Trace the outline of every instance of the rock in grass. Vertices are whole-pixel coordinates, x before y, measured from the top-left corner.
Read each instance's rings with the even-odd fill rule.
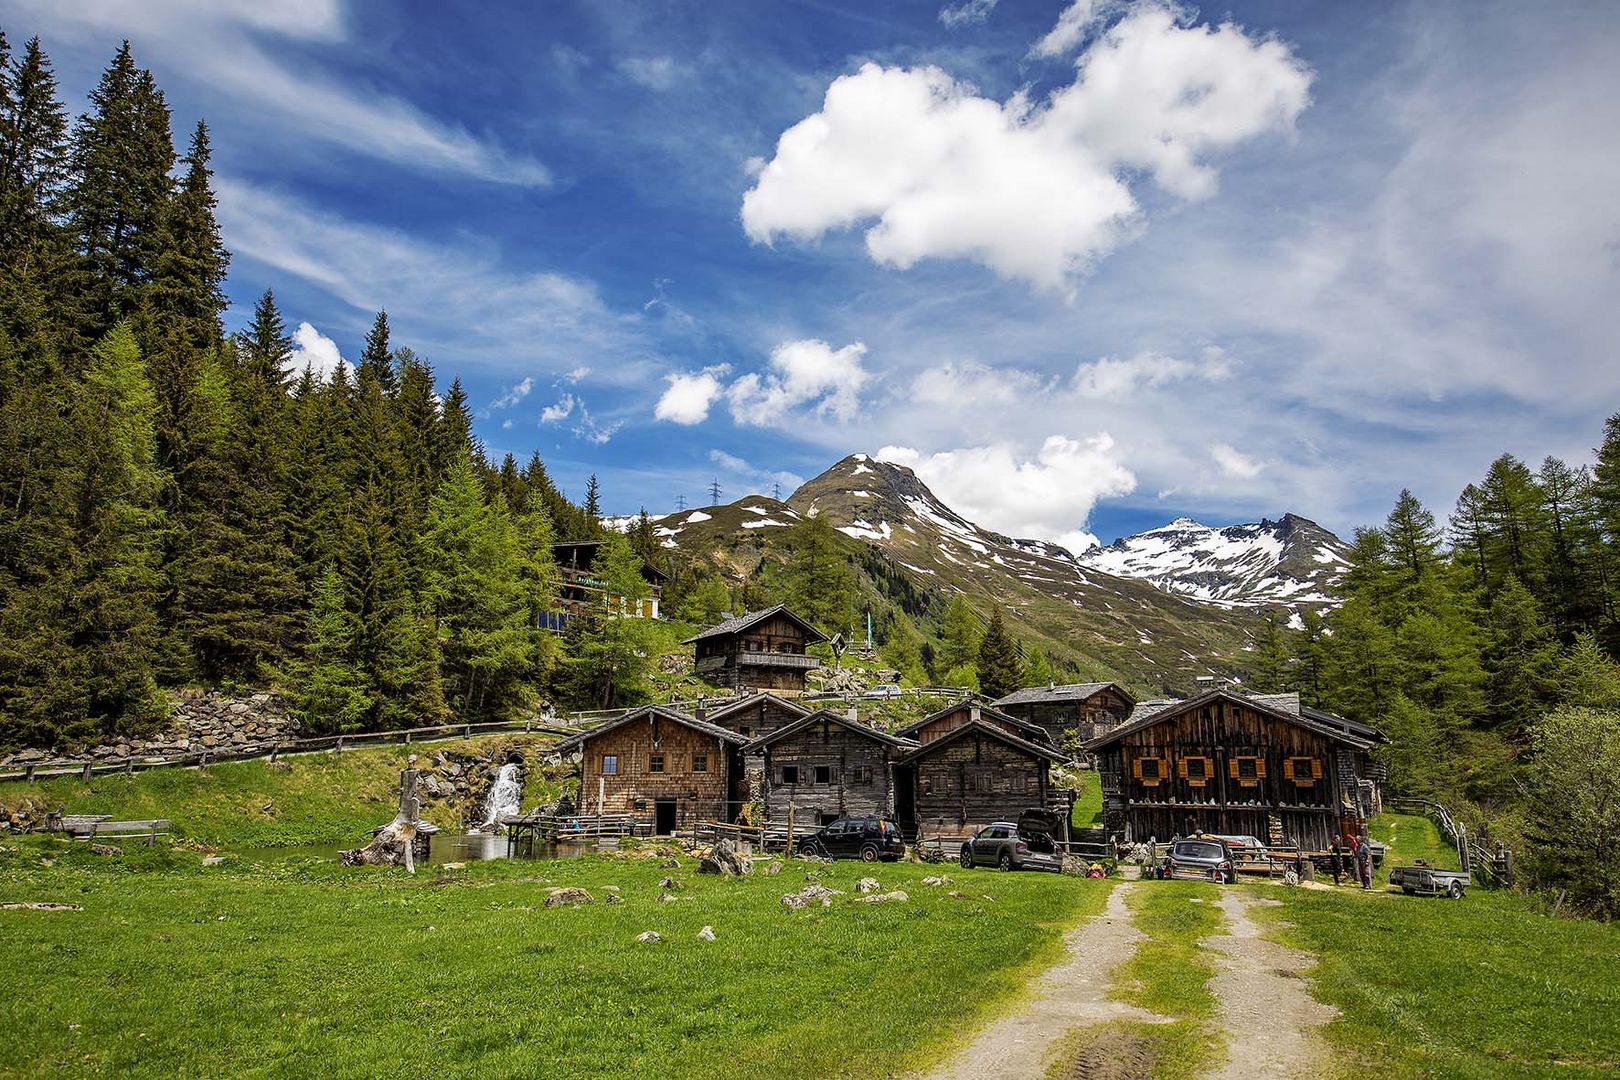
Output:
[[[115,845],[109,845],[91,842],[89,849],[93,855],[107,857],[119,855],[122,853],[122,849]]]
[[[673,877],[666,877],[659,881],[659,888],[671,891],[676,891],[680,890],[681,886]]]
[[[853,902],[869,903],[890,902],[905,902],[909,900],[908,894],[898,889],[887,893],[864,895],[853,898]]]
[[[845,894],[840,890],[835,890],[813,882],[797,893],[783,895],[782,903],[790,909],[802,909],[818,901],[824,906],[830,906],[833,897]]]
[[[662,940],[661,935],[655,931],[649,930],[637,936],[636,941],[640,943],[656,943]]]
[[[699,932],[697,936],[702,940],[712,942],[717,939],[711,926],[705,925]]]
[[[225,857],[217,855],[205,856],[201,861],[201,866],[206,867],[211,867],[219,865],[225,862]]]
[[[545,902],[545,907],[555,907],[573,904],[585,904],[593,902],[593,898],[589,892],[582,888],[573,887],[549,889]]]
[[[78,912],[83,910],[82,905],[54,902],[9,902],[0,904],[0,910],[21,910],[55,912],[64,911]]]
[[[750,874],[752,870],[752,861],[739,853],[733,843],[728,839],[722,838],[713,845],[700,861],[698,868],[698,873],[726,876],[740,876]]]
[[[868,877],[863,877],[857,882],[856,889],[860,894],[868,894],[877,893],[881,888],[880,883],[875,879]]]
[[[939,887],[952,883],[952,878],[942,875],[940,876],[929,876],[922,879],[922,884],[931,887]]]
[[[610,904],[620,904],[624,902],[623,898],[618,892],[611,892],[606,894],[606,902]]]
[[[774,876],[782,873],[782,863],[773,861],[765,866],[763,873],[768,876]]]

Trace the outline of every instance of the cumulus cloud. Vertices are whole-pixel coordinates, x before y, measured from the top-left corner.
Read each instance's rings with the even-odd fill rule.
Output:
[[[676,373],[665,376],[667,387],[657,403],[654,412],[655,418],[684,426],[696,425],[707,419],[712,403],[725,392],[720,377],[729,372],[729,365],[715,365],[694,373]]]
[[[1211,456],[1224,475],[1239,479],[1252,479],[1260,474],[1265,465],[1243,454],[1228,444],[1213,444],[1210,449]]]
[[[498,410],[508,408],[522,401],[533,390],[534,382],[533,377],[526,377],[518,383],[508,388],[495,400],[488,406],[492,410]]]
[[[1120,402],[1132,396],[1139,390],[1159,388],[1171,382],[1187,380],[1216,381],[1230,377],[1233,366],[1219,346],[1209,346],[1198,361],[1190,361],[1152,352],[1143,352],[1127,359],[1105,358],[1079,365],[1073,380],[1074,390],[1080,397]]]
[[[805,241],[876,219],[864,234],[867,253],[877,263],[905,269],[926,258],[969,258],[1008,278],[1059,289],[1119,245],[1139,223],[1141,211],[1124,177],[1140,170],[1171,194],[1189,200],[1213,193],[1216,173],[1209,156],[1267,133],[1287,133],[1307,103],[1311,74],[1281,41],[1253,39],[1230,22],[1217,28],[1181,25],[1172,11],[1152,5],[1138,8],[1088,47],[1078,60],[1076,80],[1037,103],[1020,92],[1005,102],[992,101],[937,67],[899,68],[869,63],[829,85],[821,109],[786,130],[742,202],[741,221],[749,238],[766,244],[781,236]]]
[[[859,410],[861,389],[871,379],[862,362],[867,350],[865,344],[858,341],[835,350],[827,341],[808,339],[782,343],[772,350],[766,374],[747,373],[733,382],[727,392],[732,416],[738,423],[760,426],[774,422],[794,408],[814,402],[816,413],[842,421],[852,420]]]
[[[924,454],[910,447],[886,446],[877,453],[878,459],[908,466],[947,504],[974,522],[1013,536],[1049,540],[1078,551],[1096,544],[1096,538],[1084,526],[1099,499],[1130,493],[1137,486],[1134,474],[1118,459],[1113,438],[1105,432],[1079,439],[1050,435],[1031,459],[1007,443]]]
[[[352,366],[342,358],[337,345],[332,339],[321,333],[306,321],[300,323],[293,335],[293,350],[284,365],[285,369],[295,374],[300,374],[308,367],[321,382],[329,381],[340,365],[344,366],[346,374],[352,374]]]
[[[964,26],[982,24],[987,20],[997,4],[998,0],[961,0],[961,2],[943,7],[938,11],[938,21],[949,29],[954,30]]]
[[[1032,47],[1031,54],[1038,57],[1049,58],[1063,56],[1073,52],[1081,42],[1088,27],[1095,21],[1104,5],[1097,0],[1075,0],[1062,12],[1055,26]]]
[[[543,424],[559,422],[569,417],[573,412],[576,400],[572,394],[563,394],[557,402],[544,408],[540,415],[540,422]]]

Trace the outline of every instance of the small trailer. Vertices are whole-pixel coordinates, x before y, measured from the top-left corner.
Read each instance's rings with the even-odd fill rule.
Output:
[[[1390,883],[1399,887],[1408,895],[1446,896],[1452,899],[1463,899],[1466,889],[1472,885],[1470,872],[1443,870],[1423,864],[1414,866],[1394,867],[1389,874]]]

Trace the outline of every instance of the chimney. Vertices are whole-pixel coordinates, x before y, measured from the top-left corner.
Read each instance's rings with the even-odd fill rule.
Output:
[[[980,706],[975,702],[970,704],[969,713],[969,718],[970,722],[976,722],[980,720],[981,716]]]
[[[706,719],[706,697],[700,696],[697,701],[693,714],[694,718],[701,721]]]
[[[858,711],[856,706],[852,705],[847,709],[847,719],[853,722],[858,722]]]

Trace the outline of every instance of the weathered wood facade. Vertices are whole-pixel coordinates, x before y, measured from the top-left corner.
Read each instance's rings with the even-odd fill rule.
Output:
[[[1311,850],[1325,849],[1335,834],[1362,832],[1367,817],[1378,809],[1381,772],[1370,759],[1370,750],[1385,738],[1378,731],[1299,705],[1296,695],[1254,696],[1218,689],[1189,700],[1144,706],[1127,724],[1086,744],[1085,749],[1096,757],[1104,794],[1104,825],[1108,833],[1131,841],[1164,840],[1198,831],[1255,836],[1268,843],[1297,843]]]
[[[695,646],[694,672],[730,688],[803,692],[808,672],[821,666],[819,660],[805,654],[809,645],[828,640],[824,634],[780,604],[771,608],[735,617],[683,642]]]
[[[662,587],[668,582],[668,575],[657,567],[644,563],[641,571],[650,588],[650,598],[631,604],[622,597],[609,595],[595,568],[595,562],[602,548],[602,540],[556,542],[552,547],[561,580],[557,603],[558,610],[546,615],[562,615],[562,619],[542,619],[547,628],[561,630],[570,616],[598,616],[608,613],[658,619]]]
[[[751,739],[758,739],[809,715],[812,710],[782,697],[767,693],[757,693],[742,698],[726,700],[716,707],[705,708],[698,717]]]
[[[895,735],[926,745],[970,723],[982,722],[1029,741],[1044,744],[1050,743],[1045,729],[990,706],[984,706],[973,700],[965,700],[946,707],[895,731]]]
[[[1118,684],[1107,682],[1040,686],[1021,689],[994,702],[995,707],[1024,721],[1040,725],[1054,745],[1063,746],[1067,737],[1084,743],[1099,737],[1126,722],[1136,703],[1134,698]]]
[[[845,815],[895,814],[895,762],[918,744],[868,727],[854,719],[828,711],[819,710],[748,744],[745,754],[763,754],[763,790],[760,794],[767,822],[787,822],[791,806],[795,822],[810,828]]]
[[[981,718],[963,724],[908,753],[897,764],[897,816],[906,831],[921,834],[964,835],[995,821],[1016,821],[1024,809],[1048,806],[1051,799],[1050,766],[1066,761],[1063,754],[1049,746],[1020,738]]]
[[[690,828],[703,821],[732,822],[741,803],[741,746],[747,741],[743,736],[669,708],[649,706],[559,743],[558,751],[581,753],[579,803],[581,813],[630,813],[639,825],[659,834]]]

